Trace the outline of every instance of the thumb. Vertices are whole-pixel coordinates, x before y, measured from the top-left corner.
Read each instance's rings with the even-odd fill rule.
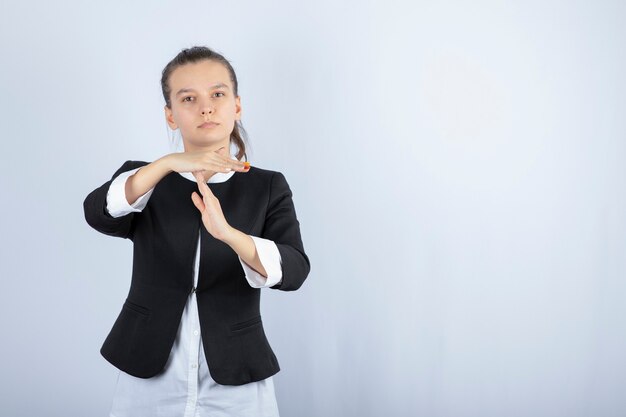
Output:
[[[191,198],[194,204],[199,211],[202,212],[204,211],[205,207],[203,200],[198,194],[194,191],[191,196]]]

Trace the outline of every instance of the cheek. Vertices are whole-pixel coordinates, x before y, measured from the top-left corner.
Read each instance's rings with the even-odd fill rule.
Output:
[[[183,109],[179,109],[179,110],[177,114],[177,118],[182,122],[187,122],[193,120],[195,117],[195,113],[191,107],[191,106],[188,107]]]
[[[227,112],[229,115],[233,115],[234,116],[236,112],[236,104],[233,102],[229,102],[223,106],[223,110]]]

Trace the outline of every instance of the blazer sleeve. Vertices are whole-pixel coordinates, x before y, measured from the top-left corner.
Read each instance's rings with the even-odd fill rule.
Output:
[[[310,261],[304,249],[301,237],[299,223],[292,198],[292,192],[283,174],[275,171],[271,179],[270,194],[264,227],[260,237],[274,241],[279,251],[282,267],[282,281],[268,288],[290,291],[296,290],[301,287],[310,272]]]
[[[104,234],[116,237],[132,239],[133,223],[136,212],[131,212],[122,216],[116,217],[111,216],[107,209],[107,195],[110,187],[114,179],[121,173],[138,167],[144,165],[135,161],[128,160],[117,170],[109,180],[88,194],[83,203],[85,219],[90,226],[96,230]]]
[[[143,195],[137,198],[135,202],[131,204],[128,203],[125,193],[125,188],[128,178],[138,171],[141,167],[122,172],[122,173],[115,177],[110,186],[107,194],[106,205],[107,212],[113,217],[120,217],[131,212],[140,212],[145,208],[154,189],[154,187],[149,190]]]
[[[254,243],[260,260],[267,274],[267,277],[262,275],[257,271],[251,267],[239,257],[239,260],[244,270],[246,279],[252,288],[259,288],[270,287],[281,282],[282,276],[282,271],[280,254],[276,245],[273,241],[256,236],[250,235]]]

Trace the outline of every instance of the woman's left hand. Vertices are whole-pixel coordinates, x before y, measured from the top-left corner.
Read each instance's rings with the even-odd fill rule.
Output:
[[[194,204],[201,213],[203,223],[209,233],[215,238],[219,240],[224,240],[228,235],[232,229],[224,217],[219,201],[204,181],[200,172],[192,172],[196,179],[202,198],[194,191],[191,197]]]

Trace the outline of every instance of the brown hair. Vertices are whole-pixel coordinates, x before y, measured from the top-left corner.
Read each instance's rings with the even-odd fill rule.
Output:
[[[161,84],[162,91],[165,101],[167,107],[171,109],[171,102],[170,97],[171,89],[169,85],[169,78],[172,72],[177,68],[183,65],[191,63],[196,63],[203,60],[210,60],[220,63],[225,66],[229,73],[230,79],[233,85],[233,92],[236,98],[238,95],[238,81],[234,70],[229,61],[220,54],[215,51],[203,46],[195,46],[193,47],[184,49],[169,62],[162,71]],[[247,133],[243,127],[240,120],[236,120],[230,138],[238,147],[237,159],[241,159],[244,155],[248,161],[246,151]]]

